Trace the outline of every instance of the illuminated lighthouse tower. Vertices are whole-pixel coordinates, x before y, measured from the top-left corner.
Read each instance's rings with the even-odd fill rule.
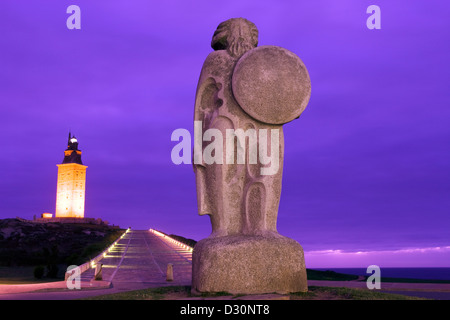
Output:
[[[68,146],[64,153],[64,158],[62,164],[58,164],[57,196],[55,218],[84,218],[85,196],[85,188],[86,170],[87,166],[83,165],[81,159],[81,152],[78,148],[78,140],[69,132]]]

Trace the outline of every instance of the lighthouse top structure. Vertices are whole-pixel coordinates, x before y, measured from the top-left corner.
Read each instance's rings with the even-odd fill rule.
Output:
[[[64,158],[62,164],[72,163],[83,164],[81,158],[81,150],[78,150],[78,141],[75,136],[72,136],[70,131],[69,133],[68,142],[68,146],[66,150],[64,152]]]

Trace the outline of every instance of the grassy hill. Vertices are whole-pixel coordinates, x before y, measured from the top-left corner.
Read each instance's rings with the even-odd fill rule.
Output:
[[[5,277],[9,274],[15,274],[13,267],[19,270],[26,270],[19,267],[32,267],[41,266],[46,267],[52,277],[62,277],[67,266],[73,264],[78,265],[83,263],[96,256],[118,238],[125,230],[115,228],[105,225],[83,224],[39,223],[28,222],[15,219],[4,219],[0,221],[0,265],[2,268],[1,276]]]

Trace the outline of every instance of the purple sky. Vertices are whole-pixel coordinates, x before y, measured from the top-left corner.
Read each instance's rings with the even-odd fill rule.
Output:
[[[2,0],[0,6],[0,218],[27,217],[55,211],[57,163],[61,163],[69,129],[78,138],[87,170],[86,216],[104,219],[121,226],[139,229],[153,228],[199,240],[210,234],[209,217],[198,217],[194,174],[191,165],[173,165],[169,154],[175,143],[170,140],[172,131],[179,128],[193,129],[194,97],[200,70],[210,48],[212,34],[219,23],[231,17],[245,17],[258,25],[260,45],[278,45],[295,52],[307,66],[312,81],[312,98],[301,118],[285,125],[285,165],[278,225],[279,232],[298,241],[305,249],[307,267],[365,267],[372,263],[382,266],[450,266],[450,59],[450,4],[446,1],[421,2],[399,1],[135,1],[28,1]],[[381,7],[381,30],[368,30],[366,7],[375,3]],[[81,30],[68,30],[66,9],[71,3],[81,7]]]

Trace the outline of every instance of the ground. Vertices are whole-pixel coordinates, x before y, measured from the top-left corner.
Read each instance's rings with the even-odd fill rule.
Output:
[[[82,290],[69,290],[65,281],[45,283],[33,283],[16,285],[8,284],[0,285],[0,300],[36,299],[51,300],[79,299],[126,300],[243,300],[251,299],[256,300],[366,300],[399,299],[403,300],[416,299],[410,296],[427,297],[434,299],[450,299],[450,283],[393,283],[382,281],[382,288],[384,292],[377,290],[368,290],[364,278],[329,272],[308,271],[309,292],[284,295],[275,294],[257,295],[232,295],[225,292],[199,295],[191,294],[190,286],[192,277],[192,252],[190,248],[182,244],[174,242],[166,236],[145,230],[130,230],[107,252],[99,262],[102,266],[103,281],[93,281],[94,268],[89,269],[81,275]],[[173,267],[174,281],[166,281],[166,269],[170,263]],[[6,271],[6,276],[14,276],[19,277],[20,268],[14,268],[13,272]],[[405,296],[391,295],[397,292],[403,292]]]
[[[162,287],[105,295],[87,298],[89,300],[425,300],[422,298],[410,297],[402,295],[383,293],[375,291],[347,288],[318,287],[314,286],[309,287],[309,291],[305,293],[281,294],[238,295],[233,295],[225,292],[212,294],[203,294],[199,295],[191,294],[191,286],[171,286],[169,287]]]

